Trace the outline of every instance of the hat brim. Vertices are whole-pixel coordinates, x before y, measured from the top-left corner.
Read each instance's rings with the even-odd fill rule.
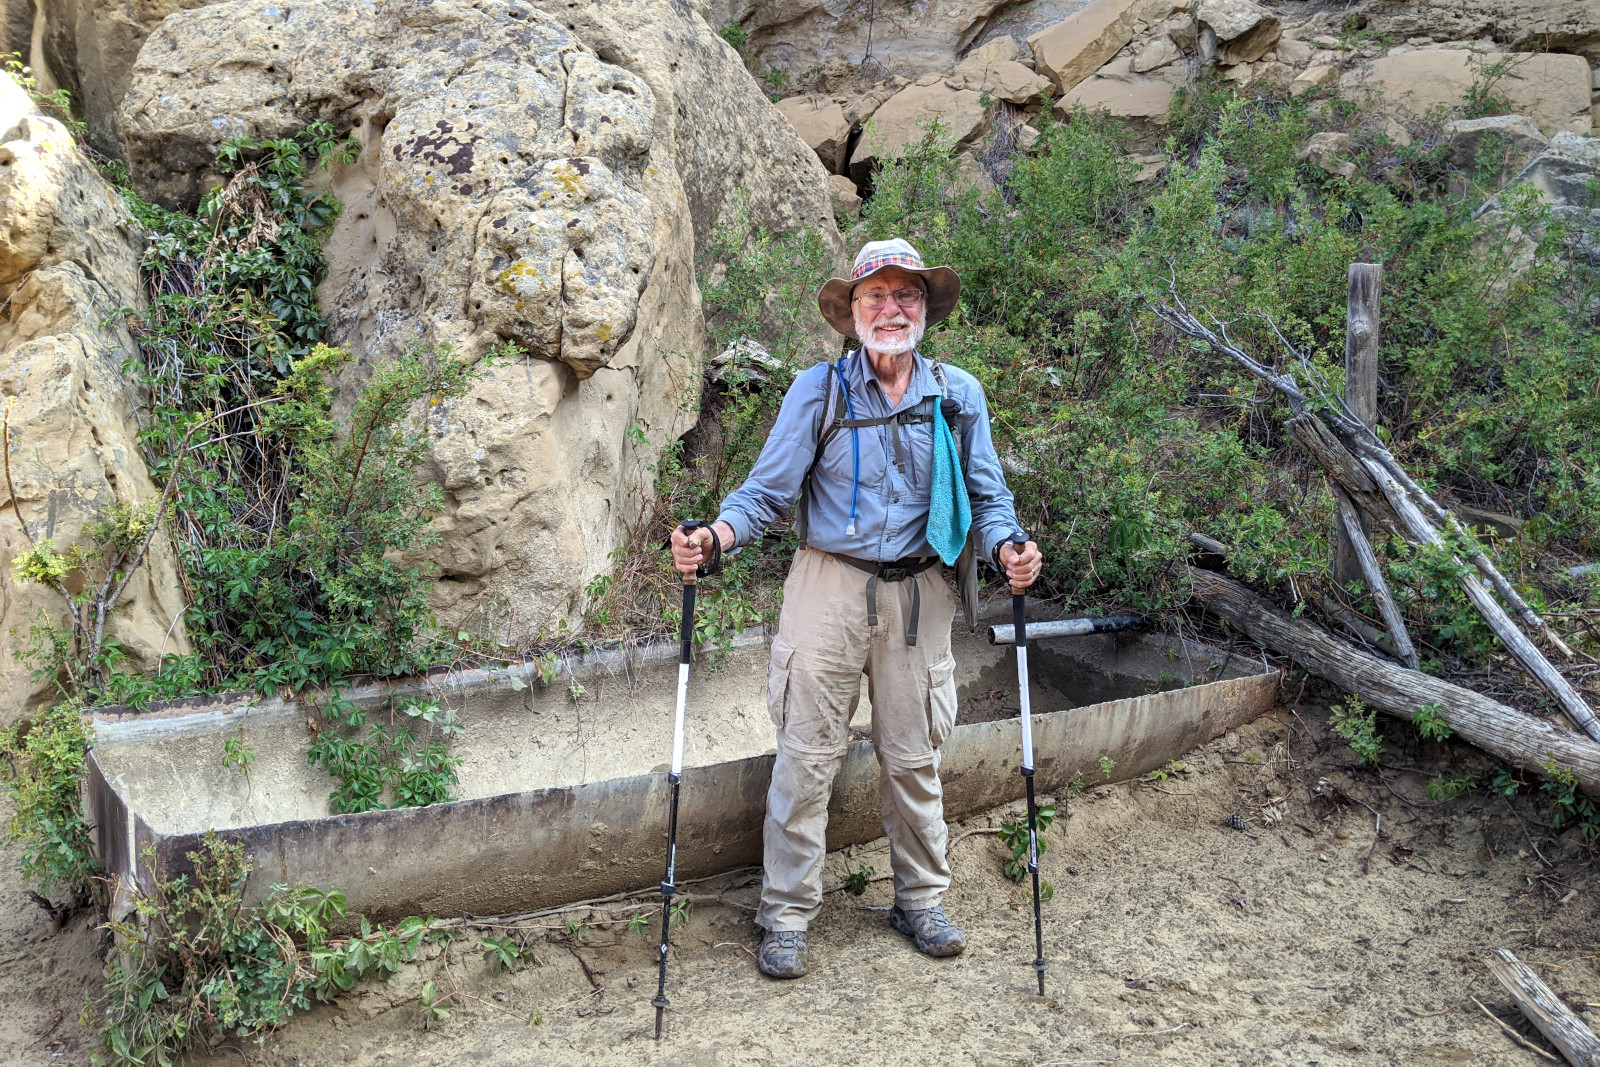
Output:
[[[894,269],[920,275],[927,284],[926,327],[931,327],[949,316],[957,304],[960,290],[959,276],[948,266],[916,268],[895,264],[886,264],[853,281],[840,278],[832,278],[819,290],[818,303],[822,316],[836,331],[848,338],[856,339],[851,297],[853,288],[885,270]]]

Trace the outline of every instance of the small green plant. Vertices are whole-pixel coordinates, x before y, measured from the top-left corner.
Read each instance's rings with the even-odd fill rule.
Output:
[[[416,807],[453,800],[459,759],[448,754],[448,740],[465,732],[456,712],[432,700],[412,699],[397,709],[426,732],[421,740],[408,726],[391,731],[369,722],[366,711],[336,692],[320,708],[328,724],[315,735],[307,751],[310,763],[323,766],[338,783],[328,800],[334,813],[350,814],[390,807]]]
[[[1452,736],[1452,731],[1442,717],[1444,706],[1437,704],[1427,704],[1417,709],[1413,714],[1411,722],[1422,737],[1428,740],[1443,741]]]
[[[737,20],[729,20],[719,29],[719,36],[743,57],[749,40],[748,32]]]
[[[648,931],[649,921],[647,916],[641,913],[637,913],[630,917],[627,923],[627,928],[631,934],[642,934]]]
[[[240,771],[248,781],[251,769],[256,759],[256,755],[245,739],[245,728],[241,724],[236,735],[224,739],[222,763],[225,768]]]
[[[1104,778],[1110,779],[1116,766],[1115,761],[1107,755],[1101,755],[1098,760],[1099,767]]]
[[[1547,754],[1547,759],[1541,768],[1549,778],[1541,784],[1541,790],[1549,794],[1551,806],[1551,828],[1557,832],[1575,825],[1587,841],[1600,837],[1600,805],[1579,790],[1578,780],[1573,770],[1556,762],[1553,754]]]
[[[675,932],[688,920],[690,901],[684,898],[680,898],[672,904],[669,916],[669,932]]]
[[[519,969],[526,960],[526,954],[521,946],[511,934],[497,937],[493,936],[484,937],[482,945],[485,958],[491,969],[499,972],[510,973]]]
[[[1519,769],[1502,764],[1496,764],[1493,769],[1489,789],[1495,793],[1508,797],[1514,795],[1526,787],[1527,783]]]
[[[845,875],[843,880],[843,884],[846,890],[853,895],[860,896],[864,894],[874,873],[874,868],[861,864],[856,870]]]
[[[1028,873],[1029,830],[1026,817],[1013,821],[1002,821],[998,835],[1000,840],[1011,852],[1011,856],[1004,865],[1004,876],[1013,881],[1021,881]],[[1047,842],[1044,835],[1054,820],[1056,813],[1055,805],[1044,805],[1037,809],[1036,816],[1038,853],[1042,857],[1047,848]]]
[[[430,979],[425,981],[421,989],[419,1007],[415,1017],[418,1026],[424,1030],[430,1029],[432,1025],[447,1020],[451,1011],[444,1006],[450,998],[446,996],[442,997],[434,980]]]
[[[1367,708],[1357,697],[1349,696],[1344,703],[1330,707],[1330,724],[1333,731],[1353,750],[1362,764],[1377,765],[1382,753],[1382,738],[1376,729],[1376,710]]]
[[[1441,775],[1437,775],[1427,783],[1427,791],[1430,798],[1436,802],[1444,802],[1474,791],[1477,787],[1476,781],[1469,777],[1446,779]]]
[[[1076,774],[1069,784],[1069,790],[1072,795],[1079,795],[1083,793],[1086,787],[1083,777]]]

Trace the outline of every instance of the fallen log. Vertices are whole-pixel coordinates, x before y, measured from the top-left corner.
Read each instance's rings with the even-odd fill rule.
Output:
[[[1524,1016],[1559,1050],[1574,1067],[1600,1067],[1600,1040],[1549,988],[1529,966],[1521,961],[1508,949],[1500,948],[1494,952],[1501,962],[1491,967],[1491,972],[1513,999]]]
[[[1297,664],[1376,708],[1408,721],[1423,707],[1433,707],[1448,726],[1467,741],[1518,768],[1538,772],[1550,761],[1571,769],[1585,792],[1600,796],[1600,745],[1578,734],[1533,717],[1476,692],[1356,650],[1314,624],[1289,616],[1238,582],[1191,566],[1183,568],[1194,595],[1204,608],[1271,649],[1294,658]]]

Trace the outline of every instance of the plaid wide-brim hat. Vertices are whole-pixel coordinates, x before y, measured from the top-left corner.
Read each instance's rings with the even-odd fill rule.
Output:
[[[833,328],[846,337],[856,338],[851,299],[854,287],[886,268],[898,268],[921,276],[927,286],[926,326],[930,327],[946,318],[954,309],[959,296],[960,285],[957,273],[948,266],[926,267],[918,251],[904,239],[868,242],[856,256],[850,278],[832,278],[819,290],[818,303],[822,315]]]

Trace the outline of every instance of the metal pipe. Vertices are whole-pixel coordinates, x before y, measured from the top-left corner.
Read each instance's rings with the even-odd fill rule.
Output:
[[[1103,617],[1071,619],[1051,622],[1031,622],[1027,624],[1027,634],[1030,639],[1037,640],[1062,637],[1084,636],[1103,633],[1132,631],[1146,628],[1150,622],[1145,616],[1134,614],[1126,614]],[[1015,644],[1016,626],[1012,624],[989,626],[989,643],[993,645]]]

